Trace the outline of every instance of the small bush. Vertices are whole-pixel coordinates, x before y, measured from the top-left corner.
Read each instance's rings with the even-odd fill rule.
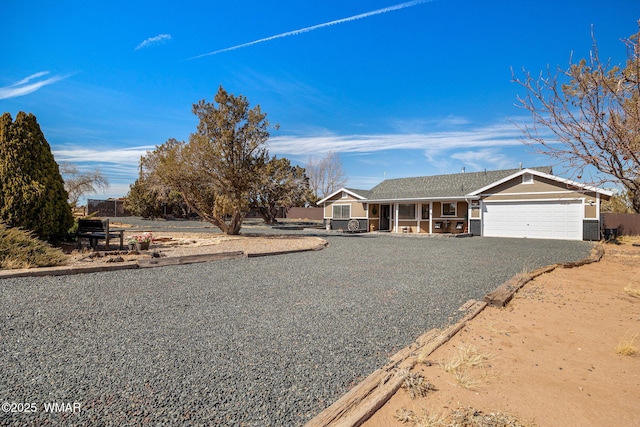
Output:
[[[634,356],[638,354],[639,350],[635,343],[635,342],[639,334],[635,334],[628,338],[623,338],[617,346],[616,349],[616,353],[625,356]]]
[[[412,372],[408,372],[405,376],[402,386],[409,394],[412,400],[418,397],[425,397],[429,392],[436,391],[435,386],[428,381],[421,375],[418,373]]]
[[[4,224],[0,224],[0,269],[12,269],[42,267],[62,265],[66,263],[67,258],[60,249],[54,248],[47,243],[37,239],[32,232],[27,231],[16,228],[8,228]]]
[[[453,427],[520,427],[533,426],[536,424],[522,422],[517,418],[507,414],[498,412],[487,414],[473,408],[470,407],[454,410],[451,415],[451,422],[449,425]]]
[[[404,424],[408,424],[414,427],[447,427],[445,420],[441,415],[433,414],[429,414],[423,410],[423,415],[417,415],[414,411],[403,408],[398,410],[394,416],[397,420]]]

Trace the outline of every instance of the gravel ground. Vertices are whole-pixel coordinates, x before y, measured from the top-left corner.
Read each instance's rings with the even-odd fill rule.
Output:
[[[330,247],[320,251],[259,258],[228,260],[202,264],[57,277],[8,279],[0,280],[0,368],[0,402],[36,403],[36,413],[0,412],[0,425],[199,425],[296,426],[306,422],[386,361],[390,356],[429,329],[451,323],[461,316],[458,307],[471,298],[479,299],[516,273],[552,263],[579,260],[589,255],[591,243],[543,240],[472,238],[425,238],[383,235],[326,235]],[[43,407],[47,402],[80,403],[76,413],[50,414]]]

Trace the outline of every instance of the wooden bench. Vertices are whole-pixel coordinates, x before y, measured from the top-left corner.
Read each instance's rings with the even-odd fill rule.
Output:
[[[119,249],[123,251],[124,230],[109,229],[109,220],[89,219],[79,219],[78,222],[77,245],[79,249],[81,246],[81,238],[87,238],[92,249],[95,249],[99,240],[105,240],[105,245],[108,250],[110,239],[119,237]]]

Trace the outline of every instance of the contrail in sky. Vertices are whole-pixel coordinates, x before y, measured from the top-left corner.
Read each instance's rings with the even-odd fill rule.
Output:
[[[277,39],[297,35],[330,26],[344,23],[366,18],[372,16],[390,12],[415,6],[417,5],[434,1],[435,0],[415,0],[396,5],[348,17],[304,28],[283,33],[261,39],[211,52],[188,58],[190,60],[196,59],[242,48]]]
[[[70,76],[70,75],[63,76],[61,75],[54,76],[44,80],[41,80],[30,83],[33,80],[50,74],[50,71],[41,71],[28,76],[18,82],[11,85],[10,86],[0,87],[0,99],[8,99],[26,95],[34,92],[45,86],[55,83]]]

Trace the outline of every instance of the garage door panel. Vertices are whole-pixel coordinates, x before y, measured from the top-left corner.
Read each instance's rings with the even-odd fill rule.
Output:
[[[483,235],[495,237],[517,237],[540,238],[578,240],[582,240],[582,216],[583,206],[581,201],[572,201],[568,202],[519,202],[515,203],[501,202],[483,202]]]

